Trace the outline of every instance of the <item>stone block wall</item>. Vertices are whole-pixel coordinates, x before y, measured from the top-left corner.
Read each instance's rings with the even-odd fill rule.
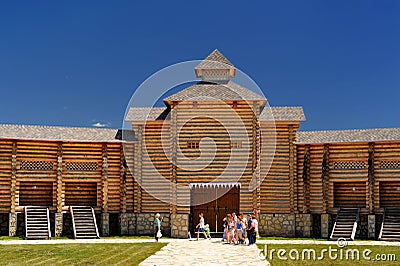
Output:
[[[136,233],[136,214],[134,213],[121,213],[119,218],[120,220],[120,231],[121,235],[135,235]]]
[[[188,234],[189,226],[189,215],[187,214],[172,214],[171,217],[171,237],[180,238],[187,238]]]
[[[295,219],[295,224],[296,228],[295,235],[297,237],[311,237],[312,231],[312,225],[313,227],[312,219],[312,215],[310,214],[296,214]]]
[[[0,235],[3,236],[8,236],[9,234],[9,213],[0,213]]]
[[[274,236],[291,237],[295,237],[296,227],[296,216],[291,214],[260,214],[259,219],[259,234],[263,236]]]
[[[136,235],[148,235],[152,236],[155,234],[154,230],[154,226],[155,214],[153,213],[138,213],[140,214],[136,214]],[[168,213],[160,213],[162,219],[161,224],[161,230],[163,235],[166,236],[171,236],[170,217],[171,215]]]

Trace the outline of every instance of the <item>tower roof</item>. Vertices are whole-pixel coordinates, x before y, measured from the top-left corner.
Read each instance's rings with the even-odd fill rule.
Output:
[[[205,80],[210,80],[210,77],[214,77],[218,76],[221,77],[225,77],[222,79],[228,79],[235,76],[235,69],[234,65],[218,50],[216,49],[211,53],[202,61],[195,67],[195,72],[197,77],[201,77]]]

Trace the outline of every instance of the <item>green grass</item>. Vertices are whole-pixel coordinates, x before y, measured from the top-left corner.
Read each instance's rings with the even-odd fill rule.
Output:
[[[7,240],[21,240],[24,238],[21,236],[14,237],[8,236],[0,236],[0,241]]]
[[[2,245],[0,251],[1,256],[0,265],[88,265],[137,265],[142,261],[162,248],[167,244],[161,243],[135,243],[133,244],[52,244],[30,245]]]
[[[342,260],[340,260],[340,251],[331,254],[333,255],[338,254],[336,259],[329,259],[329,252],[325,252],[322,261],[317,258],[321,256],[321,252],[324,248],[328,249],[330,245],[319,245],[297,244],[267,244],[267,259],[273,266],[278,265],[322,265],[326,266],[331,265],[342,265],[346,266],[355,265],[399,265],[400,257],[400,246],[378,246],[364,245],[360,246],[350,245],[342,249],[343,251]],[[305,249],[313,249],[316,253],[316,260],[307,260],[307,253],[305,253],[305,260],[302,260],[302,251]],[[391,254],[395,254],[395,261],[377,261],[375,256],[378,254],[384,254],[386,255]],[[352,259],[352,255],[348,251],[348,258],[346,261],[346,251],[353,249],[357,249],[360,255],[360,259]],[[292,259],[289,257],[289,253],[293,248],[299,251],[299,260]],[[277,253],[280,248],[286,251],[286,253],[281,255],[287,258],[287,260],[283,260],[279,259]],[[370,260],[363,259],[363,251],[368,249],[373,252],[369,254]],[[340,250],[335,243],[332,243],[331,248]],[[271,261],[270,254],[273,248],[275,250]],[[264,251],[264,245],[260,244],[257,246]],[[294,258],[296,253],[294,251],[291,253]]]

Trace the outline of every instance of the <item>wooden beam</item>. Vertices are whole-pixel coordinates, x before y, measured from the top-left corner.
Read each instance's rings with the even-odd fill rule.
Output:
[[[126,203],[127,203],[126,195],[127,189],[126,183],[128,167],[124,154],[123,144],[121,145],[120,158],[120,182],[121,196],[120,207],[121,213],[126,213],[127,209]]]
[[[172,204],[171,202],[170,207],[171,214],[176,214],[177,212],[177,152],[178,146],[177,125],[177,111],[174,107],[176,106],[172,105],[171,108],[171,123],[170,127],[171,137],[171,187]]]
[[[309,145],[305,145],[304,155],[303,168],[303,172],[302,176],[303,182],[303,194],[304,200],[303,209],[303,213],[307,213],[309,212],[310,204],[310,193],[309,189],[310,183],[309,177],[310,179],[310,147]]]
[[[103,144],[102,167],[102,211],[106,213],[107,211],[108,213],[108,159],[107,144]]]
[[[295,203],[295,184],[294,180],[295,176],[295,155],[294,138],[295,138],[294,134],[293,125],[289,125],[289,176],[289,187],[290,207],[290,213],[292,214],[294,213],[296,208]]]
[[[374,190],[375,184],[374,179],[375,181],[374,166],[374,143],[369,143],[368,156],[368,182],[367,197],[368,209],[370,214],[373,214],[374,210]]]
[[[58,146],[57,166],[57,211],[59,213],[63,212],[62,211],[63,203],[63,175],[62,177],[63,169],[62,149],[62,143],[59,143]]]
[[[15,213],[16,209],[17,202],[16,201],[16,197],[17,187],[16,183],[17,161],[17,141],[14,140],[12,146],[12,166],[11,185],[11,213]]]
[[[329,206],[329,145],[325,143],[324,148],[323,158],[322,165],[322,177],[321,175],[322,185],[323,202],[322,205],[323,209],[323,213],[326,213]]]
[[[134,173],[136,181],[138,185],[137,190],[137,195],[135,195],[137,199],[137,206],[136,211],[137,213],[141,213],[142,209],[142,190],[141,186],[142,176],[142,164],[143,134],[143,125],[139,125],[137,129],[137,136],[138,140],[137,147],[135,150],[136,156],[135,155],[134,167],[135,165]]]

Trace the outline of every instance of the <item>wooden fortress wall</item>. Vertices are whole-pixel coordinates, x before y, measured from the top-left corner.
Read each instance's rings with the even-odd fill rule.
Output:
[[[133,212],[133,195],[134,187],[133,180],[124,160],[123,152],[121,143],[90,143],[43,141],[7,140],[1,139],[0,144],[0,213],[23,211],[23,205],[48,203],[42,199],[51,197],[49,206],[60,212],[68,207],[66,203],[86,203],[94,206],[97,211],[116,213],[123,212]],[[124,144],[130,146],[133,150],[133,144]]]
[[[383,207],[400,205],[400,142],[396,141],[389,142],[365,143],[345,143],[309,145],[297,145],[297,160],[298,206],[300,211],[304,213],[329,213],[340,207],[359,207],[363,213],[378,213],[383,211]]]

